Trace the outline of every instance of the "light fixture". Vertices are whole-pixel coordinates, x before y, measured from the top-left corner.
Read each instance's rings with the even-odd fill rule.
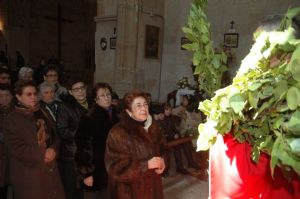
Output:
[[[100,42],[100,46],[102,50],[106,50],[107,46],[107,42],[106,38],[102,37],[104,38],[101,38]]]

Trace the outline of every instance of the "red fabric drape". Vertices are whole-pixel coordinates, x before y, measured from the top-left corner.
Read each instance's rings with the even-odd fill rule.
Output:
[[[274,179],[272,179],[270,171],[270,157],[265,154],[261,154],[258,164],[256,164],[251,161],[251,146],[246,142],[241,144],[234,140],[233,135],[229,134],[225,136],[218,135],[216,143],[210,150],[210,198],[213,199],[237,198],[242,199],[250,198],[257,199],[255,198],[274,199],[278,198],[281,199],[291,199],[300,198],[300,179],[296,173],[290,183],[283,177],[279,168],[275,169]]]

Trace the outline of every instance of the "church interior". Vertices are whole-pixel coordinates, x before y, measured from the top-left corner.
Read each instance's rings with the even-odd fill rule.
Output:
[[[60,81],[63,86],[71,77],[81,77],[90,86],[97,82],[108,82],[120,98],[131,89],[140,89],[151,94],[153,102],[162,103],[172,100],[176,106],[176,93],[172,95],[173,91],[178,90],[178,81],[186,77],[191,85],[195,85],[192,66],[193,58],[192,52],[183,48],[182,45],[189,42],[183,30],[188,22],[188,18],[193,0],[40,0],[0,0],[0,51],[6,58],[9,69],[16,74],[19,68],[20,56],[23,61],[23,65],[35,70],[43,63],[52,62],[59,66],[61,73]],[[300,6],[300,0],[208,0],[206,10],[207,19],[210,24],[212,46],[217,51],[223,51],[227,56],[227,62],[226,83],[231,82],[243,60],[253,44],[253,33],[262,21],[268,16],[285,14],[289,8]],[[194,152],[194,156],[201,165],[201,171],[189,170],[187,175],[177,173],[174,166],[175,158],[171,156],[171,168],[168,176],[163,178],[164,199],[181,199],[208,198],[209,193],[208,176],[208,152]],[[183,160],[185,165],[189,160]]]

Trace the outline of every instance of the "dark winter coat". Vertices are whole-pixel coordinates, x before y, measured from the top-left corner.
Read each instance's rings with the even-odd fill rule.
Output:
[[[77,150],[75,156],[75,160],[81,183],[80,183],[85,190],[97,190],[106,189],[107,183],[107,175],[104,162],[104,156],[107,136],[109,132],[112,127],[118,120],[116,113],[114,109],[109,109],[112,111],[111,117],[108,112],[108,111],[97,105],[94,105],[87,115],[83,116],[80,122],[78,130],[76,135],[76,139]],[[83,184],[83,179],[90,176],[93,176],[94,182],[92,187],[88,187]]]
[[[87,113],[88,110],[86,109],[77,102],[74,97],[70,96],[65,96],[63,99],[63,103],[61,103],[57,110],[57,119],[56,117],[57,132],[60,137],[61,142],[60,147],[59,158],[64,161],[70,161],[74,160],[75,153],[76,149],[75,139],[75,135],[78,129],[79,123],[82,116]]]
[[[163,147],[162,143],[163,139],[158,126],[153,122],[146,132],[143,125],[132,119],[127,115],[126,113],[121,122],[114,126],[111,130],[108,136],[107,141],[105,157],[105,163],[109,178],[108,186],[109,198],[114,199],[163,199],[163,190],[162,186],[161,175],[155,173],[153,169],[148,169],[148,160],[155,156],[162,156]]]
[[[12,111],[12,108],[6,108],[0,107],[0,187],[4,187],[7,183],[7,153],[6,148],[4,144],[4,119],[7,117],[8,113]]]
[[[165,138],[168,142],[174,140],[176,133],[179,137],[181,135],[176,127],[180,125],[181,119],[180,117],[175,115],[170,115],[172,116],[165,116],[163,121],[160,121],[160,126],[163,134]]]
[[[15,110],[10,113],[5,120],[5,143],[8,149],[10,164],[10,181],[14,189],[14,195],[16,199],[64,199],[64,193],[58,172],[57,165],[55,160],[50,163],[45,163],[44,159],[46,148],[53,148],[57,153],[57,136],[55,136],[55,126],[49,115],[44,111],[39,110],[35,111],[30,111],[24,108],[15,108]],[[43,137],[45,141],[41,143],[38,142],[38,134],[42,132],[45,133]]]

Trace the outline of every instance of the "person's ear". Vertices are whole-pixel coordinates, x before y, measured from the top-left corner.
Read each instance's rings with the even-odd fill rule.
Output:
[[[68,90],[68,93],[73,96],[73,94],[71,90]]]

